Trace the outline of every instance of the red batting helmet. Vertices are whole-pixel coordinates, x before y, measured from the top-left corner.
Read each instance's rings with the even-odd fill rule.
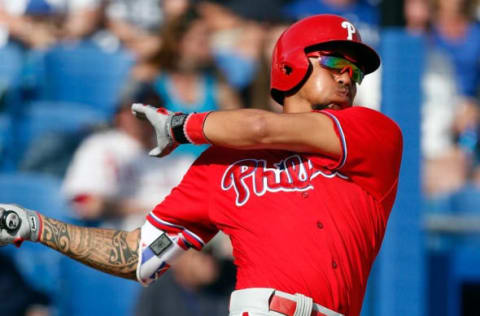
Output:
[[[274,99],[283,105],[284,93],[292,90],[297,87],[306,80],[308,74],[311,66],[306,53],[306,49],[320,49],[329,50],[342,49],[347,52],[348,56],[354,59],[357,65],[361,67],[365,74],[375,71],[380,66],[380,59],[375,50],[363,43],[359,33],[355,26],[345,18],[335,15],[323,14],[305,18],[295,23],[285,30],[278,40],[275,46],[272,59],[271,76],[271,94]]]

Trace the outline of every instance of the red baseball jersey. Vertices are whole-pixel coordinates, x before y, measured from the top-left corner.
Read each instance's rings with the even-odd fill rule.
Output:
[[[395,198],[402,151],[402,137],[400,129],[394,122],[379,112],[361,107],[353,107],[342,110],[324,110],[317,114],[330,116],[344,151],[338,160],[326,156],[277,150],[236,150],[214,147],[207,149],[187,172],[180,185],[172,190],[171,194],[146,217],[148,221],[163,231],[182,234],[182,241],[187,245],[200,250],[220,229],[230,237],[237,271],[237,289],[256,287],[268,287],[291,293],[300,293],[312,297],[315,302],[346,315],[359,315],[370,269],[381,245],[389,215]]]

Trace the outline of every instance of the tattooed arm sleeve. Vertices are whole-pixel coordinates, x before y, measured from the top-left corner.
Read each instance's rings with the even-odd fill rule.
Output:
[[[131,232],[119,231],[107,229],[91,228],[77,226],[58,221],[54,219],[42,216],[43,228],[39,241],[45,245],[62,253],[77,261],[81,262],[94,268],[110,274],[129,279],[136,280],[136,269],[138,261],[138,249],[140,234],[140,230],[138,229]]]

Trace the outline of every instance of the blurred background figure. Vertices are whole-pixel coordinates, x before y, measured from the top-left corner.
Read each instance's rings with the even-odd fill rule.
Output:
[[[1,0],[0,5],[0,43],[5,44],[9,41],[16,41],[28,48],[39,50],[44,50],[60,41],[67,40],[79,40],[87,38],[91,36],[102,27],[103,17],[104,0],[21,0],[15,1]]]
[[[55,5],[44,0],[24,0],[14,1],[2,0],[0,3],[0,42],[3,46],[10,40],[18,41],[29,48],[36,49],[45,49],[54,44],[59,34],[59,23],[60,13],[65,8],[61,5]]]
[[[462,229],[458,222],[467,221],[463,216],[477,214],[479,205],[478,195],[480,191],[471,187],[472,176],[478,157],[478,87],[477,78],[480,53],[475,46],[478,46],[477,23],[467,12],[474,13],[468,6],[468,1],[456,1],[404,0],[405,27],[407,32],[424,40],[425,54],[423,58],[425,66],[422,70],[421,137],[423,202],[421,215],[425,219],[446,217],[443,230],[427,230],[425,243],[427,294],[429,305],[429,315],[475,315],[479,311],[474,302],[479,293],[478,283],[470,287],[465,284],[472,281],[471,267],[466,267],[465,262],[475,262],[479,257],[468,249],[474,245],[478,245],[478,234],[468,229]],[[447,231],[457,229],[457,235]]]
[[[163,26],[167,21],[183,12],[188,4],[188,0],[145,0],[137,1],[113,0],[108,2],[106,9],[106,25],[108,29],[113,35],[119,46],[123,47],[134,55],[136,62],[132,70],[132,75],[134,79],[147,81],[151,79],[155,72],[155,67],[151,62],[151,58],[157,53],[162,44],[162,39],[159,35]]]
[[[220,109],[234,109],[242,106],[240,99],[235,91],[225,81],[213,62],[209,44],[209,28],[205,21],[194,8],[189,8],[185,13],[167,23],[161,36],[163,44],[159,52],[154,58],[158,73],[153,82],[155,90],[160,99],[160,105],[174,112],[202,112]],[[204,150],[204,146],[188,145],[175,150],[179,153],[185,152],[197,155]]]
[[[152,315],[165,316],[175,315],[176,316],[206,315],[213,316],[222,316],[228,314],[228,296],[234,285],[232,278],[229,281],[228,288],[222,288],[220,292],[211,287],[216,283],[220,281],[219,277],[225,278],[225,275],[220,275],[221,268],[217,259],[208,252],[189,251],[179,258],[168,272],[159,280],[147,288],[143,289],[140,294],[135,313],[136,316],[148,316]]]
[[[45,295],[35,290],[24,280],[11,258],[0,253],[0,305],[2,309],[2,314],[14,316],[47,316],[51,315],[49,308],[50,302],[49,298]]]
[[[166,196],[175,185],[179,183],[184,173],[193,160],[192,156],[173,156],[164,160],[160,160],[147,156],[147,151],[153,147],[154,143],[153,131],[150,125],[135,118],[131,113],[130,106],[133,101],[151,104],[158,104],[157,96],[149,86],[139,85],[129,92],[119,107],[114,119],[112,128],[92,134],[80,145],[74,156],[64,179],[63,192],[72,205],[77,217],[83,220],[92,221],[99,221],[104,226],[110,226],[127,230],[135,228],[144,221],[144,215]]]
[[[432,28],[434,19],[433,2],[429,0],[405,0],[404,4],[405,28],[411,35],[423,37],[426,49],[425,66],[422,79],[423,101],[421,106],[422,122],[422,136],[421,141],[423,160],[423,188],[427,200],[434,201],[438,199],[443,199],[458,190],[466,184],[468,168],[465,157],[460,147],[456,141],[455,124],[455,118],[460,112],[460,96],[458,90],[458,85],[454,78],[455,74],[454,66],[447,53],[436,45],[432,39],[433,35]]]
[[[252,81],[256,68],[256,61],[259,55],[259,47],[262,34],[261,30],[256,23],[248,23],[236,12],[232,8],[236,1],[214,1],[206,0],[199,2],[199,11],[204,18],[211,32],[211,36],[210,43],[214,61],[221,71],[230,85],[240,92]],[[258,10],[263,7],[257,3],[252,9]],[[248,7],[240,4],[239,8]]]
[[[453,1],[441,0],[434,0],[435,15],[432,29],[433,33],[433,38],[435,45],[445,50],[453,61],[461,95],[466,98],[474,98],[478,96],[478,91],[480,80],[480,66],[478,62],[478,57],[480,54],[480,27],[478,23],[474,18],[473,1],[467,0],[457,0]]]
[[[460,149],[459,153],[467,170],[466,176],[468,181],[479,182],[478,178],[479,146],[478,138],[479,126],[479,107],[480,67],[480,26],[474,17],[473,1],[465,0],[448,1],[442,0],[435,0],[434,5],[434,13],[432,25],[432,39],[434,47],[447,56],[453,66],[453,72],[451,76],[455,81],[458,95],[457,106],[454,116],[453,128],[455,141]]]
[[[245,1],[233,0],[225,1],[203,0],[198,3],[200,12],[207,22],[212,32],[211,39],[211,45],[215,63],[230,84],[240,95],[245,106],[254,107],[253,102],[254,95],[258,92],[254,86],[259,84],[258,79],[270,74],[264,74],[263,59],[263,47],[269,29],[278,24],[284,23],[286,19],[281,9],[281,1],[266,0],[254,1]],[[260,92],[268,97],[269,93],[268,89]]]
[[[285,19],[282,23],[282,21],[271,23],[265,26],[265,32],[261,46],[261,54],[260,54],[257,72],[251,86],[249,87],[247,96],[248,100],[247,106],[253,108],[257,108],[275,112],[281,112],[283,107],[270,97],[270,70],[273,51],[276,41],[289,25]]]
[[[431,0],[405,0],[403,8],[404,8],[405,26],[406,31],[414,35],[427,35],[431,32],[432,16],[433,4]]]
[[[107,0],[62,0],[66,3],[67,9],[64,18],[62,26],[61,40],[73,41],[94,37],[97,33],[102,31],[104,19],[104,8]]]

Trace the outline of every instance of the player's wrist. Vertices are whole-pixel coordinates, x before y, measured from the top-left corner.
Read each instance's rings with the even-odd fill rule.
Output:
[[[20,224],[25,226],[20,228],[21,231],[19,235],[14,241],[14,243],[18,248],[24,240],[28,240],[34,242],[39,242],[40,238],[43,228],[43,222],[41,216],[39,212],[26,209],[24,209],[25,213],[25,216],[20,217],[27,222]]]
[[[31,231],[30,236],[30,240],[34,242],[39,242],[41,241],[41,237],[43,233],[43,216],[37,211],[26,211],[30,213],[29,214],[28,216],[32,219],[32,222],[34,221],[37,226],[36,230],[33,228],[31,223],[30,222],[31,228],[30,226]]]
[[[206,118],[210,112],[204,112],[202,113],[189,113],[191,114],[178,113],[173,115],[170,122],[170,129],[169,127],[170,136],[176,143],[183,144],[193,144],[197,145],[206,144],[210,144],[204,133],[204,125]]]

